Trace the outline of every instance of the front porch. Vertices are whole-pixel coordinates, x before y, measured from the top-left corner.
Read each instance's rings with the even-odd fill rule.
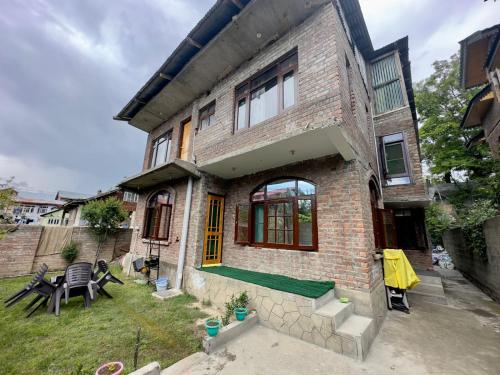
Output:
[[[208,301],[223,311],[225,303],[233,296],[245,291],[249,294],[250,300],[249,307],[257,311],[260,324],[264,326],[288,335],[362,361],[367,355],[369,348],[379,329],[376,319],[356,314],[353,302],[342,303],[336,297],[331,284],[315,281],[305,281],[288,278],[290,282],[304,294],[314,291],[320,297],[312,298],[297,294],[275,289],[236,279],[227,275],[249,275],[240,270],[226,268],[211,267],[207,269],[199,269],[189,268],[185,274],[184,287],[191,294],[195,295],[199,300]],[[261,273],[253,276],[255,281],[257,276],[259,284],[277,280],[283,276]],[[328,290],[322,294],[317,289]],[[285,285],[279,289],[288,289]]]

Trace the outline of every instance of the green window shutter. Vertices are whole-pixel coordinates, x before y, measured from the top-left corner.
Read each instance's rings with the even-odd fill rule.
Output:
[[[375,95],[375,110],[377,114],[383,113],[402,106],[404,105],[403,95],[399,75],[395,58],[395,55],[391,55],[372,64],[372,83]]]

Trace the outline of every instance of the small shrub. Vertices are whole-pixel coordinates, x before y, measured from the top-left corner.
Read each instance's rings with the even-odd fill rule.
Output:
[[[498,214],[495,204],[489,200],[477,200],[470,206],[460,212],[459,216],[460,226],[464,234],[465,241],[468,248],[472,250],[473,253],[479,256],[482,260],[487,261],[487,248],[483,230],[483,223],[487,220]]]
[[[77,258],[78,254],[78,248],[76,243],[72,241],[69,243],[62,249],[61,254],[62,258],[66,260],[69,263],[71,263]]]
[[[233,314],[235,309],[238,308],[242,308],[247,307],[249,302],[249,298],[247,293],[248,292],[244,291],[237,297],[236,298],[233,294],[232,296],[230,300],[230,301],[225,303],[225,308],[226,308],[224,316],[222,318],[222,326],[227,326],[230,322],[231,317]]]

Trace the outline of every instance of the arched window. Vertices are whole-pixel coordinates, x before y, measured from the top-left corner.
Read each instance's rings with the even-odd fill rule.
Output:
[[[169,240],[169,232],[171,220],[173,197],[171,193],[165,190],[162,190],[150,197],[146,206],[144,231],[143,233],[143,237],[157,240]]]
[[[251,194],[249,207],[242,205],[238,207],[237,217],[236,242],[243,243],[250,243],[259,246],[278,248],[313,250],[317,249],[316,186],[310,182],[294,178],[275,180],[261,186]]]

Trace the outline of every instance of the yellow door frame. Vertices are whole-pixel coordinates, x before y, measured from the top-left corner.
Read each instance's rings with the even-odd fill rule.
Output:
[[[225,197],[213,194],[208,194],[207,199],[207,206],[205,222],[204,241],[202,265],[205,266],[216,266],[221,264],[222,256],[223,225],[224,213],[224,198]]]

